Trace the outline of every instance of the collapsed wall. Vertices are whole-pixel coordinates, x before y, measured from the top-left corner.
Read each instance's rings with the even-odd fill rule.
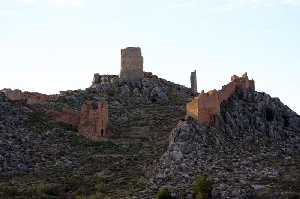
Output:
[[[206,93],[202,92],[199,96],[193,99],[192,102],[188,103],[186,107],[187,115],[197,120],[202,123],[207,124],[212,124],[215,122],[216,116],[220,114],[220,107],[221,103],[229,99],[238,89],[247,90],[255,90],[255,85],[254,80],[249,80],[246,72],[241,78],[235,75],[231,77],[231,82],[224,86],[219,91],[215,90],[210,91]]]

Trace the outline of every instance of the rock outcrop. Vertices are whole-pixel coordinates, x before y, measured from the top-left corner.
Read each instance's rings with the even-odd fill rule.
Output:
[[[258,198],[260,194],[269,190],[268,194],[265,198],[269,197],[276,193],[278,197],[276,198],[289,197],[285,194],[299,195],[298,190],[299,187],[293,185],[300,183],[299,167],[293,166],[300,163],[300,117],[286,106],[280,102],[279,98],[271,98],[268,94],[256,92],[252,89],[245,90],[241,89],[235,91],[233,95],[221,103],[220,107],[220,111],[216,118],[218,122],[217,126],[209,126],[202,124],[190,117],[184,121],[180,121],[175,129],[171,132],[169,146],[167,152],[162,156],[155,172],[152,187],[155,193],[160,187],[165,186],[170,187],[178,196],[183,194],[187,197],[191,194],[191,185],[196,176],[201,175],[208,175],[214,180],[214,185],[213,198]],[[285,184],[291,184],[288,191]]]
[[[66,147],[66,145],[70,146],[71,138],[76,135],[65,129],[58,128],[59,126],[52,125],[57,128],[52,131],[49,131],[50,125],[47,117],[41,113],[38,113],[33,109],[21,103],[16,103],[8,99],[5,95],[0,93],[0,170],[0,178],[2,181],[6,177],[24,173],[33,172],[37,173],[42,170],[50,164],[52,165],[66,165],[70,162],[72,163],[68,165],[68,169],[76,162],[72,162],[76,156],[72,155],[73,151],[70,147]],[[1,195],[2,188],[0,191],[0,198],[11,198],[11,195]]]
[[[230,83],[219,90],[201,94],[191,102],[192,98],[195,94],[195,85],[193,90],[157,77],[151,73],[143,72],[143,58],[139,48],[128,48],[121,51],[122,57],[121,76],[95,74],[92,86],[84,90],[63,91],[58,95],[51,96],[35,93],[6,90],[0,91],[0,198],[75,198],[79,197],[98,198],[134,198],[153,199],[161,187],[169,187],[175,199],[192,199],[191,186],[197,175],[208,175],[213,181],[212,199],[254,199],[269,198],[284,199],[299,198],[300,170],[300,117],[277,99],[263,93],[255,92],[254,80],[249,80],[246,73],[241,77],[233,76]]]
[[[165,104],[175,99],[181,99],[188,100],[192,97],[193,93],[191,89],[180,85],[178,85],[160,78],[153,74],[148,72],[145,72],[141,81],[133,83],[131,82],[122,82],[119,78],[115,76],[102,75],[94,74],[94,80],[91,86],[87,91],[100,94],[109,101],[118,100],[118,103],[135,105],[142,104]]]

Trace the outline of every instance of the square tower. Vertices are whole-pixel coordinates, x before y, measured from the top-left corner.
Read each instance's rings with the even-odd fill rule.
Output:
[[[143,65],[143,57],[141,53],[141,49],[138,47],[128,47],[126,48],[121,50],[121,65],[120,80],[123,82],[133,82],[142,80],[144,78]]]
[[[105,102],[101,102],[95,103],[88,101],[82,105],[80,115],[79,132],[83,135],[87,137],[92,140],[100,140],[101,138],[105,138],[110,136],[110,133],[108,129],[108,104]]]

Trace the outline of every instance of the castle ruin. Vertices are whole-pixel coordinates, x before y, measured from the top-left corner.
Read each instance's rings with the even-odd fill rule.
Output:
[[[102,102],[94,103],[89,101],[82,105],[80,113],[80,120],[78,129],[80,133],[89,138],[93,140],[98,140],[102,138],[107,137],[109,136],[108,125],[108,104],[104,102]]]
[[[191,88],[194,93],[197,93],[197,81],[196,70],[192,72],[191,73],[190,79],[191,83]]]
[[[110,131],[108,127],[109,120],[108,115],[108,104],[105,102],[100,102],[94,103],[90,101],[86,101],[82,106],[80,112],[75,110],[66,108],[61,111],[56,111],[52,110],[47,113],[56,121],[68,124],[78,129],[79,133],[89,139],[96,141],[110,136]]]
[[[23,92],[20,90],[2,89],[4,90],[0,90],[0,92],[4,93],[9,100],[12,101],[19,102],[23,102],[30,105],[37,104],[41,104],[45,103],[54,102],[59,99],[59,95],[49,95],[43,94],[36,92],[26,92],[28,91]]]
[[[128,47],[124,49],[121,49],[121,65],[120,80],[123,82],[134,82],[142,80],[144,78],[143,65],[143,57],[141,53],[141,49],[138,47]]]
[[[187,115],[197,120],[202,123],[209,125],[214,124],[216,119],[216,116],[220,114],[220,109],[221,103],[229,99],[238,89],[247,90],[255,90],[255,84],[254,80],[249,80],[246,72],[241,78],[235,75],[231,77],[231,82],[228,84],[222,87],[222,89],[218,91],[217,90],[213,90],[206,93],[202,90],[201,94],[193,99],[192,102],[188,103],[186,107]]]

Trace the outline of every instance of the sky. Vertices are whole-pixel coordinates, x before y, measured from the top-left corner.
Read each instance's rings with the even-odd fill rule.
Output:
[[[190,87],[190,71],[197,70],[199,92],[203,90],[220,89],[222,85],[228,83],[232,74],[242,75],[246,71],[249,77],[255,79],[257,91],[269,93],[272,97],[279,97],[281,101],[299,114],[300,110],[300,97],[299,93],[300,79],[300,0],[150,0],[19,0],[0,0],[0,89],[9,88],[53,94],[63,90],[85,89],[91,85],[94,73],[107,74],[119,74],[120,68],[120,49],[130,46],[137,46],[141,47],[144,60],[144,70],[155,74],[166,79]]]

